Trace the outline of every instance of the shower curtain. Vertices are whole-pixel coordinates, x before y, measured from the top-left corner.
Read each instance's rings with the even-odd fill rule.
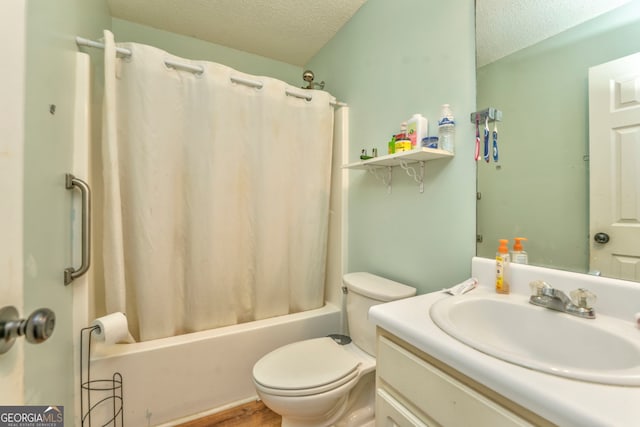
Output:
[[[105,31],[105,88],[103,130],[104,228],[103,245],[106,312],[125,311],[134,338],[143,341],[316,308],[323,306],[328,220],[333,121],[332,97],[325,92],[296,90],[280,80],[247,75],[220,64],[177,58],[157,48],[133,43],[118,44],[132,51],[130,59],[116,58],[113,35]],[[202,75],[165,66],[165,59],[204,67]],[[261,89],[231,81],[231,77],[263,82]],[[286,95],[287,90],[308,93],[311,100]]]

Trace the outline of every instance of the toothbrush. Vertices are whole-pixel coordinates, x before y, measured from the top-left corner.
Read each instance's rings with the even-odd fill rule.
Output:
[[[498,162],[499,157],[498,152],[498,143],[497,145],[498,139],[498,135],[497,122],[498,121],[494,122],[493,137],[493,158],[494,162]]]
[[[475,150],[474,161],[478,161],[480,154],[480,143],[479,122],[479,116],[480,115],[476,114],[476,135],[475,146]]]
[[[485,119],[484,136],[484,160],[487,162],[491,161],[490,160],[489,147],[489,133],[488,119],[489,121],[488,114]]]

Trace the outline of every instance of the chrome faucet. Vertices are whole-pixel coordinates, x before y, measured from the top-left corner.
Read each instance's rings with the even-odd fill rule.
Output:
[[[550,309],[563,312],[580,317],[592,319],[595,318],[595,312],[592,306],[596,299],[596,295],[585,289],[580,288],[571,292],[571,299],[563,291],[554,288],[546,282],[540,280],[529,283],[532,293],[529,300],[530,303]]]

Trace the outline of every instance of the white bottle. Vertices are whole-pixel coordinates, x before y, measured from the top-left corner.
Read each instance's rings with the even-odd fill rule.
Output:
[[[449,104],[443,104],[440,118],[438,122],[439,144],[439,148],[454,153],[455,137],[455,120]]]
[[[422,139],[427,136],[428,128],[428,123],[427,119],[420,114],[416,112],[407,122],[407,133],[409,138],[411,142],[411,149],[413,150],[421,148]]]
[[[528,256],[527,252],[523,249],[522,242],[523,240],[527,241],[527,238],[520,237],[516,237],[511,254],[511,260],[516,263],[523,264],[528,264]]]

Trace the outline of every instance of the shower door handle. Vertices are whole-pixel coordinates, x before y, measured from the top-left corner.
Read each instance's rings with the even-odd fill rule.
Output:
[[[71,267],[64,269],[64,284],[68,285],[74,280],[87,272],[90,265],[90,260],[91,240],[90,236],[91,226],[90,220],[91,214],[91,192],[87,183],[71,174],[66,174],[65,179],[65,188],[71,190],[75,188],[79,189],[81,193],[82,199],[81,228],[82,226],[81,243],[81,266],[76,269]]]

